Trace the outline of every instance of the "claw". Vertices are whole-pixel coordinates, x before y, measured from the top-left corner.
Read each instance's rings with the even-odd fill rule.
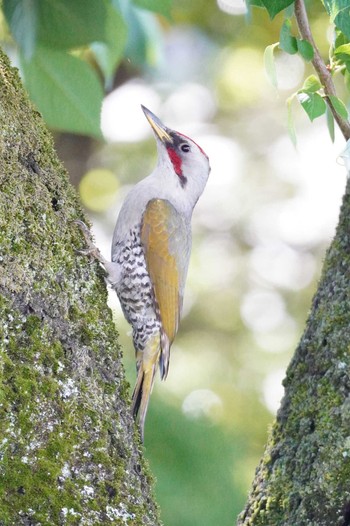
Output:
[[[88,248],[84,249],[77,249],[75,250],[77,254],[87,256],[91,256],[97,259],[98,259],[98,250],[96,247],[96,251],[94,248]]]
[[[88,228],[85,223],[80,220],[75,220],[74,223],[78,225],[84,236],[85,240],[87,244],[87,248],[83,249],[76,249],[76,253],[83,255],[91,256],[99,261],[103,265],[104,269],[107,274],[106,279],[108,283],[114,287],[119,283],[121,274],[121,269],[118,263],[111,262],[104,258],[100,251],[94,244],[91,239],[91,234]]]
[[[91,239],[91,234],[88,227],[83,221],[79,220],[74,220],[73,223],[77,224],[81,231],[84,236],[85,240],[87,244],[87,248],[83,249],[76,249],[77,253],[82,255],[91,256],[96,259],[103,264],[107,263],[105,259],[101,254],[99,249],[95,246]]]

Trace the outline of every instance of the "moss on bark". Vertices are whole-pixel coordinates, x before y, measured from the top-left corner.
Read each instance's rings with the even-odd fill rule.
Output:
[[[17,72],[9,66],[8,59],[0,51],[0,383],[0,526],[96,525],[100,524],[159,525],[157,509],[152,497],[149,470],[145,464],[128,406],[128,387],[124,377],[116,331],[106,301],[106,292],[102,274],[97,264],[76,255],[75,249],[83,244],[81,233],[71,221],[84,216],[76,195],[55,153],[51,137],[44,125],[40,115],[32,106],[22,88]]]
[[[336,235],[326,255],[322,276],[312,306],[304,334],[288,369],[284,383],[285,394],[263,458],[257,470],[252,490],[245,509],[238,520],[238,526],[349,526],[350,522],[350,304],[350,188],[348,183],[342,206]]]

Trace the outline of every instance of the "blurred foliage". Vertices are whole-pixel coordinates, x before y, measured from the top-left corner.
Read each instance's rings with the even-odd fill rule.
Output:
[[[100,112],[103,96],[102,84],[110,86],[117,66],[123,56],[124,50],[129,53],[131,48],[127,46],[128,24],[133,27],[134,34],[139,33],[138,39],[147,39],[146,32],[139,11],[150,9],[169,16],[170,1],[156,0],[137,0],[133,3],[121,0],[76,0],[72,2],[68,0],[3,0],[2,7],[7,24],[18,47],[20,64],[28,92],[50,126],[55,129],[85,134],[100,138]]]
[[[107,91],[102,110],[102,131],[106,142],[91,140],[89,146],[73,136],[55,135],[59,151],[79,189],[83,203],[90,212],[98,244],[107,258],[117,213],[130,186],[149,173],[155,163],[156,147],[138,104],[147,104],[169,125],[193,137],[210,156],[212,171],[206,190],[194,213],[193,251],[186,290],[184,316],[172,352],[169,376],[165,383],[156,382],[146,425],[145,451],[157,479],[156,490],[165,526],[232,525],[243,504],[266,438],[267,430],[282,393],[281,378],[301,333],[320,270],[323,253],[333,232],[345,178],[341,167],[334,164],[337,150],[326,142],[326,130],[318,118],[313,125],[296,108],[299,100],[311,120],[323,112],[323,91],[299,40],[290,6],[283,12],[276,12],[291,2],[263,0],[264,8],[252,6],[246,14],[237,0],[240,10],[235,16],[218,8],[219,4],[233,7],[230,2],[147,0],[110,0],[96,1],[3,0],[4,18],[0,21],[1,40],[13,61],[20,66],[31,95],[52,128],[100,137],[99,121],[103,90]],[[307,5],[314,37],[324,58],[331,52],[330,63],[340,99],[338,107],[345,117],[349,86],[347,21],[340,16],[337,2],[311,0]],[[129,330],[113,292],[110,297],[125,354],[126,369],[131,385],[135,378],[134,352]],[[280,95],[267,82],[263,64],[264,48],[278,42],[267,54]],[[286,133],[294,129],[294,120],[298,128],[298,152],[293,147]],[[328,12],[332,13],[339,30],[330,32]],[[288,99],[288,118],[284,99]]]
[[[110,207],[115,201],[115,196],[119,186],[118,180],[113,172],[109,170],[100,168],[98,169],[92,169],[85,173],[79,184],[79,192],[82,200],[86,207],[95,212],[102,212]]]
[[[223,44],[226,38],[237,33],[235,40],[239,41],[240,31],[247,46],[252,43],[239,21],[237,16],[235,25],[227,22],[228,17],[213,3],[198,1],[189,6],[181,1],[172,6],[172,0],[77,0],[72,3],[68,0],[57,0],[53,3],[48,0],[3,0],[2,7],[6,22],[18,47],[21,68],[29,93],[49,125],[54,129],[86,134],[100,139],[100,112],[103,96],[102,85],[111,88],[117,67],[123,57],[140,68],[146,65],[156,65],[158,50],[162,44],[160,20],[153,13],[163,16],[162,26],[173,20],[178,24],[194,24],[219,44]],[[297,36],[293,14],[293,0],[248,0],[249,17],[254,24],[254,17],[264,33],[263,15],[255,15],[253,6],[263,7],[276,22],[268,27],[268,39],[272,36],[274,30],[279,32],[279,41],[266,47],[265,64],[273,86],[278,87],[274,54],[277,48],[291,55],[298,54],[306,61],[312,60],[314,55],[311,44]],[[336,28],[328,53],[330,71],[334,74],[341,73],[344,78],[344,85],[349,87],[350,63],[350,18],[341,0],[326,0],[323,5]],[[326,113],[323,86],[311,91],[303,87],[288,99],[288,128],[294,143],[296,136],[293,123],[291,99],[296,96],[311,121]],[[347,110],[342,100],[333,96],[333,106],[338,114],[347,119]],[[327,123],[333,139],[333,128],[332,115],[328,114]],[[235,4],[235,0],[225,0],[224,5]],[[319,2],[313,1],[311,7],[312,11]],[[250,84],[246,83],[245,88],[249,90]]]

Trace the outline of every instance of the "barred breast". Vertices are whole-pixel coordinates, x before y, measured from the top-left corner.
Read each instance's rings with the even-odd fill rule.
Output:
[[[140,238],[140,227],[132,228],[124,241],[115,245],[113,256],[113,261],[118,263],[122,269],[122,276],[115,289],[119,299],[126,320],[131,324],[133,331],[133,340],[136,351],[143,351],[146,343],[153,334],[160,334],[161,324],[156,312],[153,287],[147,269],[143,249]]]

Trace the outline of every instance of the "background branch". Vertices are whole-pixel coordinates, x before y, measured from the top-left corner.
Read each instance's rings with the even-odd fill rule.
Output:
[[[332,95],[336,96],[336,92],[331,73],[322,58],[312,35],[306,10],[304,0],[295,0],[295,15],[301,37],[309,42],[312,46],[314,50],[314,58],[312,59],[312,63],[324,88],[327,103],[346,141],[350,138],[350,123],[339,115],[336,111],[328,95]]]

